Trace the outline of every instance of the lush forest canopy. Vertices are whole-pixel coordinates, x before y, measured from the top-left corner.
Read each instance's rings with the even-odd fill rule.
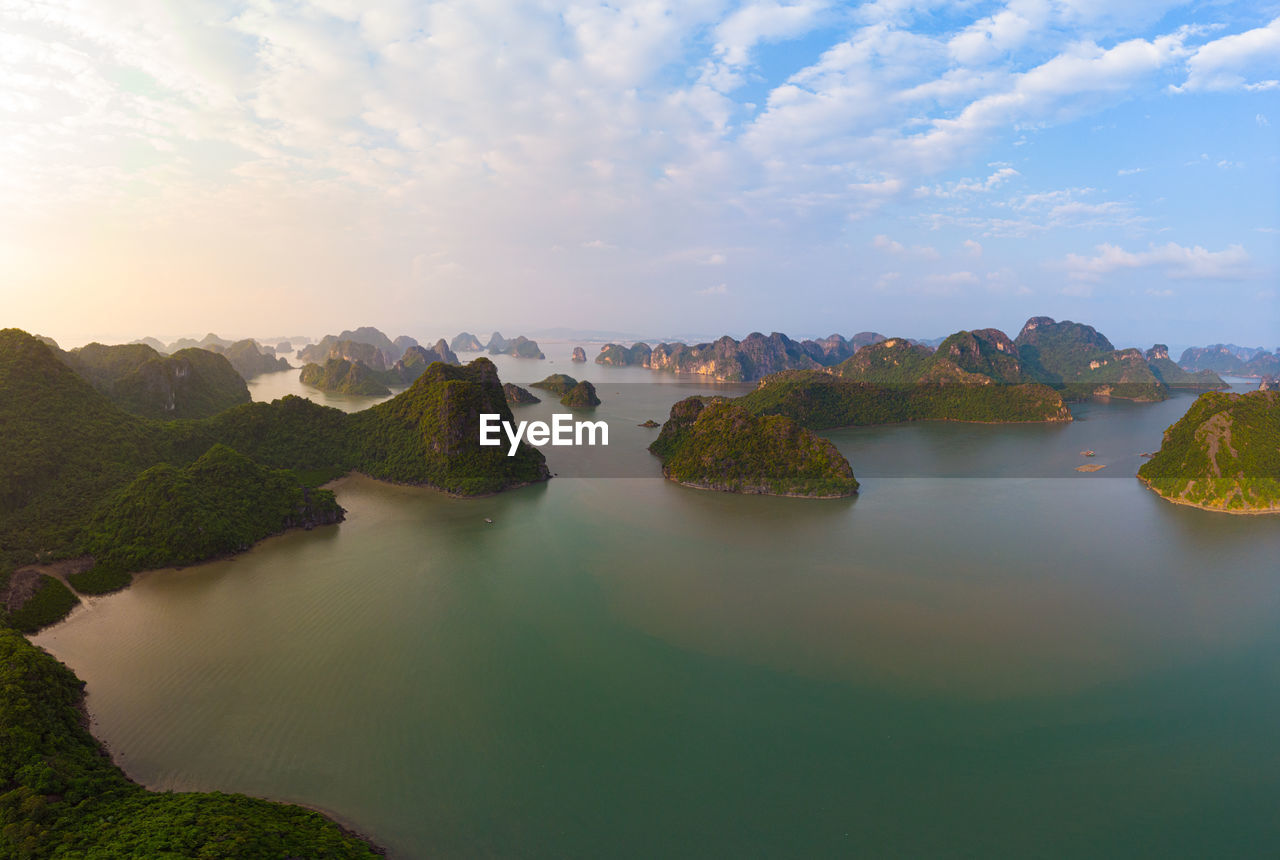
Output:
[[[1161,496],[1177,502],[1232,512],[1280,512],[1280,390],[1242,393],[1209,392],[1201,395],[1180,420],[1166,430],[1160,451],[1139,469],[1139,477]]]
[[[15,631],[0,628],[0,855],[15,858],[94,857],[144,858],[364,858],[378,856],[372,848],[314,811],[234,794],[152,793],[129,781],[88,732],[83,704],[83,683],[68,669]]]

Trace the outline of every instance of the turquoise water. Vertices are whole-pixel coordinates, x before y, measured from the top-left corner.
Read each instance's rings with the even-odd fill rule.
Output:
[[[689,490],[655,478],[559,479],[492,498],[466,501],[350,476],[335,485],[349,520],[336,527],[272,538],[235,559],[143,576],[127,591],[101,599],[36,639],[86,678],[94,729],[132,776],[155,788],[233,790],[308,803],[332,812],[402,857],[1009,856],[1260,856],[1280,849],[1280,518],[1235,517],[1168,505],[1144,489],[1131,474],[1191,398],[1157,404],[1087,404],[1069,427],[922,425],[833,432],[864,485],[858,499],[831,502],[734,496]],[[648,372],[505,359],[504,377],[527,382],[558,370],[609,382],[651,381]],[[619,386],[603,406],[621,419],[650,417],[654,386]],[[638,427],[619,436],[617,454],[658,475]],[[1087,446],[1109,467],[1088,476],[1073,471]],[[692,392],[674,385],[666,403]]]

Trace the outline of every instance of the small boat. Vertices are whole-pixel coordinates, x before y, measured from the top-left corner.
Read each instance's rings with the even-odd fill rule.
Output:
[[[1080,452],[1081,456],[1090,457],[1096,456],[1095,451],[1091,450],[1085,450]]]
[[[493,524],[493,520],[490,518],[486,517],[485,519],[484,517],[484,522],[488,524]]]

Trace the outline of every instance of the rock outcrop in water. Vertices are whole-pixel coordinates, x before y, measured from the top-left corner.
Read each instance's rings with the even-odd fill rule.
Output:
[[[511,405],[523,405],[541,402],[540,398],[534,395],[526,389],[512,383],[504,383],[503,389],[507,403]]]
[[[1230,388],[1213,370],[1205,370],[1190,372],[1184,369],[1170,359],[1167,346],[1163,344],[1156,344],[1145,352],[1146,361],[1158,379],[1170,388],[1198,390],[1216,390]]]
[[[530,387],[540,388],[554,393],[558,395],[563,396],[578,384],[578,380],[565,374],[556,373],[550,375],[542,380],[530,384]]]
[[[859,486],[847,461],[829,441],[822,439],[785,416],[756,414],[732,400],[692,397],[675,404],[657,439],[648,448],[663,462],[663,476],[687,486],[736,493],[793,496],[809,498],[838,498],[855,494]]]
[[[260,374],[291,369],[291,366],[286,359],[276,356],[271,348],[262,348],[253,340],[245,339],[234,343],[225,350],[224,354],[235,370],[246,380],[252,379]]]
[[[243,501],[244,492],[220,492],[223,485],[237,487],[237,468],[202,468],[198,482],[186,468],[219,443],[266,470],[292,470],[299,493],[354,469],[379,479],[430,486],[457,495],[488,494],[548,478],[544,459],[538,450],[523,444],[514,456],[479,444],[479,415],[488,411],[513,420],[495,366],[481,357],[465,368],[433,362],[406,392],[372,408],[350,415],[293,395],[271,402],[246,402],[206,418],[175,422],[150,421],[127,412],[62,362],[48,345],[23,331],[0,330],[0,427],[4,428],[5,444],[0,446],[0,573],[39,561],[85,556],[95,533],[90,522],[100,511],[119,506],[116,495],[132,485],[146,470],[162,465],[176,470],[157,483],[133,487],[139,492],[163,484],[169,498],[182,499],[188,491],[209,498]],[[306,525],[315,518],[293,517],[293,507],[275,507],[284,525]],[[176,530],[165,540],[198,546],[200,537]],[[205,353],[223,363],[228,374],[244,385],[224,357]],[[210,533],[219,526],[211,512],[203,526]],[[156,511],[156,523],[181,511]],[[101,553],[106,544],[92,544]]]
[[[489,354],[494,355],[503,354],[521,358],[540,359],[545,358],[536,341],[520,336],[510,340],[503,339],[496,331],[488,347]]]
[[[351,361],[341,358],[330,358],[323,364],[309,363],[302,368],[299,379],[304,384],[331,393],[368,396],[382,396],[391,394],[390,390],[382,380],[382,374],[376,372],[360,361]]]
[[[564,393],[560,400],[561,404],[566,406],[583,408],[599,406],[601,402],[592,383],[584,380],[578,382]]]
[[[474,334],[467,332],[462,332],[453,338],[450,344],[450,348],[456,353],[461,352],[474,352],[483,351],[485,347]]]
[[[584,363],[588,360],[584,349],[580,345],[573,348],[571,361],[577,363]]]
[[[1177,503],[1231,513],[1280,513],[1280,391],[1266,390],[1239,394],[1223,392],[1203,393],[1182,418],[1165,432],[1160,450],[1140,468],[1137,476],[1162,497]]]
[[[595,359],[595,363],[607,366],[636,366],[647,367],[652,348],[644,342],[638,342],[629,348],[615,343],[606,344],[600,351]]]

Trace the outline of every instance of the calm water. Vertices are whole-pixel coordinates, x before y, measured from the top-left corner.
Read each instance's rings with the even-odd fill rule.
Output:
[[[133,777],[155,788],[233,790],[303,802],[332,811],[403,857],[938,856],[1264,856],[1280,850],[1280,518],[1232,517],[1169,505],[1152,496],[1131,475],[1191,398],[1153,405],[1087,405],[1069,427],[903,426],[832,433],[864,484],[857,500],[830,502],[731,496],[683,489],[655,478],[571,479],[469,502],[352,477],[335,484],[349,520],[337,527],[273,538],[234,560],[142,576],[130,590],[101,600],[36,639],[86,678],[95,728]],[[597,380],[611,419],[663,418],[649,372],[567,365],[568,344],[554,364],[500,359],[503,378],[528,382],[556,369]],[[614,441],[616,456],[629,458],[655,433],[631,427]],[[1086,446],[1109,468],[1088,476],[1072,471]],[[260,381],[254,393],[289,391],[287,374]],[[668,388],[665,405],[693,391],[685,382]]]

